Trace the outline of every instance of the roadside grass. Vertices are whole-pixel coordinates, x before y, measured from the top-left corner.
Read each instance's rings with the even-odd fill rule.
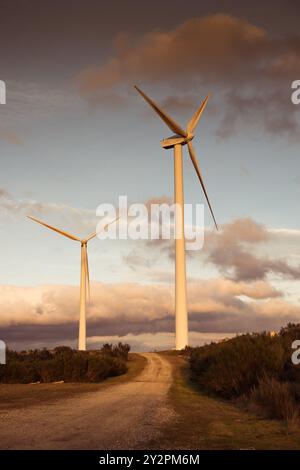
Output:
[[[75,397],[82,393],[95,392],[102,390],[107,387],[115,384],[118,385],[133,380],[141,373],[145,366],[147,361],[143,356],[133,353],[129,353],[128,363],[127,361],[128,370],[125,374],[118,376],[110,377],[99,383],[47,383],[25,384],[0,384],[0,412],[12,409],[28,407],[52,402],[61,399],[66,399]]]
[[[246,411],[234,404],[218,398],[212,398],[201,391],[195,384],[190,381],[190,372],[188,364],[185,358],[172,352],[164,352],[163,356],[172,364],[174,381],[169,392],[169,403],[175,412],[175,417],[172,422],[167,425],[158,441],[151,443],[151,448],[168,449],[176,449],[223,450],[255,449],[259,450],[266,449],[286,450],[291,449],[300,449],[300,427],[296,424],[273,420],[262,419],[256,415]]]

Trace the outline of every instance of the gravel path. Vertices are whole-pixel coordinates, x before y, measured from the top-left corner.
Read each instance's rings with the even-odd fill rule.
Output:
[[[172,374],[171,367],[168,361],[156,353],[143,353],[148,362],[142,373],[132,381],[124,384],[110,386],[101,391],[83,394],[78,397],[58,400],[50,404],[19,409],[15,409],[0,413],[0,449],[132,449],[145,448],[147,442],[159,435],[160,429],[173,415],[172,410],[168,408],[166,400],[168,390],[172,381]]]

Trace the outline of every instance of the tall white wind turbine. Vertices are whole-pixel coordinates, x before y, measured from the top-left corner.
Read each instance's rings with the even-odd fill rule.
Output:
[[[79,326],[79,332],[78,349],[85,351],[86,349],[86,307],[87,299],[90,300],[90,287],[89,270],[88,261],[87,246],[88,242],[96,236],[98,232],[94,232],[85,239],[81,239],[67,232],[52,226],[36,218],[31,216],[26,216],[36,222],[66,237],[70,239],[81,243],[81,262],[80,285],[80,303]],[[117,219],[104,226],[104,230],[112,223],[116,222]]]
[[[218,229],[215,217],[209,200],[195,152],[191,142],[194,137],[194,131],[208,100],[209,96],[206,97],[199,108],[187,124],[187,128],[185,131],[152,100],[136,86],[134,87],[155,111],[175,135],[161,141],[162,147],[166,149],[174,148],[174,197],[176,206],[175,215],[175,231],[176,235],[175,242],[175,320],[176,324],[175,329],[175,346],[178,351],[184,348],[188,345],[188,320],[187,305],[186,282],[185,240],[184,231],[184,203],[183,180],[182,151],[182,146],[187,144],[189,153],[191,159],[201,185],[213,219],[216,229]]]

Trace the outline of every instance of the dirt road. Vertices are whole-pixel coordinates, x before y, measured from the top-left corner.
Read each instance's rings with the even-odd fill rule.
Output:
[[[52,403],[1,412],[0,417],[0,449],[126,449],[143,448],[149,440],[157,437],[161,427],[172,417],[172,410],[168,408],[166,401],[167,392],[172,381],[171,366],[167,360],[155,353],[146,353],[142,355],[147,359],[147,365],[141,374],[131,382],[110,386],[100,391],[84,394],[74,398],[56,400]]]

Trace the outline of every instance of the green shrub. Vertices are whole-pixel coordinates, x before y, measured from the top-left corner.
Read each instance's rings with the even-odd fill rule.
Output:
[[[1,382],[8,383],[27,383],[36,382],[40,380],[39,374],[36,368],[32,364],[23,362],[19,362],[14,359],[5,365],[1,366],[2,371]]]
[[[88,382],[99,382],[103,380],[109,376],[107,375],[113,375],[109,373],[111,372],[111,366],[108,360],[99,360],[99,357],[93,356],[94,357],[90,357],[88,363],[88,367],[86,377]]]
[[[280,382],[272,377],[264,376],[259,379],[258,384],[250,393],[246,400],[258,407],[259,412],[269,418],[274,419],[280,419],[288,421],[293,421],[299,416],[299,412],[295,397],[290,385],[286,382]]]
[[[13,351],[7,351],[7,364],[0,366],[0,382],[5,383],[27,383],[40,381],[45,382],[63,381],[68,382],[99,382],[107,377],[123,374],[127,371],[127,364],[128,354],[130,347],[126,344],[119,343],[117,346],[105,345],[101,350],[93,351],[75,351],[68,347],[58,347],[51,351],[46,349],[38,350],[23,351],[20,353]]]
[[[300,399],[300,365],[295,365],[291,363],[292,344],[295,339],[300,339],[300,324],[289,324],[281,329],[278,335],[271,335],[266,333],[242,335],[219,343],[214,343],[202,347],[192,348],[188,351],[192,377],[199,385],[207,391],[221,396],[228,399],[240,399],[249,406],[255,407],[268,417],[289,420],[293,420],[298,414]]]
[[[119,341],[118,345],[114,345],[110,344],[107,343],[102,346],[101,351],[104,354],[109,355],[115,357],[120,357],[126,360],[128,359],[128,354],[130,350],[130,346],[128,344],[124,344],[120,342]]]
[[[126,360],[125,362],[122,358],[116,357],[118,358],[112,358],[111,369],[111,375],[114,376],[122,375],[122,374],[126,373],[127,369],[128,369],[127,367]]]
[[[64,380],[64,365],[62,361],[54,357],[49,360],[44,360],[40,362],[37,366],[40,376],[40,381],[43,382],[47,382],[60,381]]]
[[[257,334],[251,335],[247,335],[239,336],[230,340],[219,343],[192,349],[190,355],[190,363],[194,378],[198,383],[209,391],[220,395],[226,398],[230,398],[237,397],[250,391],[253,387],[257,385],[259,378],[266,373],[278,378],[283,373],[285,356],[283,348],[278,338],[264,334],[258,335]]]

